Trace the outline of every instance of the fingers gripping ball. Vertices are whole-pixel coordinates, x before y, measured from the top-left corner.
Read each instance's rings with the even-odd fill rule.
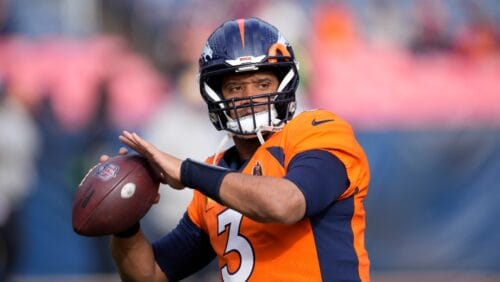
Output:
[[[98,164],[89,171],[78,187],[73,204],[72,222],[74,230],[80,235],[91,236],[98,236],[115,234],[126,230],[135,224],[148,212],[158,195],[159,181],[146,159],[138,155],[110,157],[106,162]]]

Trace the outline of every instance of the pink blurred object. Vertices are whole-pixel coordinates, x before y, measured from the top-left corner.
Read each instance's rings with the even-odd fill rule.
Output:
[[[51,38],[35,41],[29,41],[22,38],[16,38],[4,39],[0,41],[0,74],[4,74],[9,83],[9,94],[14,95],[31,108],[36,108],[43,97],[48,97],[53,107],[56,116],[61,125],[68,130],[78,130],[87,125],[95,112],[102,85],[106,84],[110,99],[109,111],[113,124],[118,128],[136,128],[146,121],[149,116],[153,113],[160,100],[164,99],[167,88],[167,81],[143,58],[129,49],[121,38],[104,36],[85,40],[74,40],[63,38]]]
[[[139,125],[139,122],[147,120],[148,116],[152,114],[153,110],[159,103],[162,95],[166,90],[166,83],[158,73],[148,64],[143,60],[130,53],[123,56],[116,65],[112,75],[111,84],[109,85],[110,93],[110,110],[112,121],[120,128],[133,128]]]
[[[361,44],[341,52],[333,52],[325,48],[318,39],[313,46],[313,63],[316,72],[311,76],[311,92],[312,104],[317,107],[330,109],[352,122],[358,128],[374,129],[423,128],[500,126],[500,112],[497,107],[500,103],[500,90],[497,85],[500,80],[500,56],[494,56],[481,60],[471,60],[447,54],[417,57],[397,48],[376,48]]]

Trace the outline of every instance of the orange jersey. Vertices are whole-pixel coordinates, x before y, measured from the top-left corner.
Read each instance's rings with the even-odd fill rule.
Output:
[[[363,201],[367,194],[370,175],[367,159],[361,147],[356,140],[351,126],[339,117],[327,111],[315,110],[302,113],[293,119],[280,131],[275,133],[261,146],[244,166],[241,172],[247,174],[270,176],[282,178],[286,176],[291,160],[300,153],[312,150],[322,150],[333,154],[344,166],[348,181],[348,187],[332,203],[318,213],[310,215],[292,225],[260,223],[252,220],[212,200],[196,190],[187,212],[191,221],[208,235],[212,246],[218,257],[221,279],[236,281],[369,281],[369,259],[364,245],[365,215]],[[330,187],[318,187],[318,192]],[[206,161],[212,163],[212,157]]]

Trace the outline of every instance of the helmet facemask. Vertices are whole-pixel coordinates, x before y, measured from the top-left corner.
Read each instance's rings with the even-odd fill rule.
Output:
[[[296,108],[295,99],[295,94],[298,84],[298,69],[292,49],[288,42],[275,27],[259,19],[252,18],[229,21],[220,26],[209,38],[199,59],[200,70],[199,81],[201,94],[208,106],[210,120],[218,130],[226,130],[232,134],[246,136],[256,135],[261,139],[261,131],[276,131],[281,129],[286,122],[292,118]],[[250,97],[226,99],[222,93],[222,77],[232,74],[256,72],[269,71],[275,74],[278,80],[278,89],[272,93],[261,94]]]
[[[272,93],[261,94],[249,97],[225,99],[222,94],[221,87],[221,79],[224,74],[233,73],[241,73],[236,67],[234,70],[216,71],[212,73],[207,73],[204,79],[200,78],[200,82],[204,81],[200,91],[209,99],[205,99],[208,105],[210,118],[218,130],[226,130],[237,135],[254,135],[259,131],[275,131],[280,129],[286,121],[292,118],[296,108],[295,101],[295,91],[297,80],[297,70],[294,63],[290,62],[287,73],[283,74],[283,66],[279,69],[274,70],[267,67],[260,67],[257,65],[244,65],[243,67],[252,71],[266,70],[271,69],[276,75],[279,81],[279,85],[277,91]],[[239,114],[243,111],[249,114],[244,115]]]

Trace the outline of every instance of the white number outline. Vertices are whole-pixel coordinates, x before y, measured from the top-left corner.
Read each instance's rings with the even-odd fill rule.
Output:
[[[224,251],[224,255],[234,251],[240,256],[240,264],[236,270],[232,273],[229,272],[227,264],[226,264],[220,269],[223,282],[224,281],[247,281],[253,272],[255,264],[255,253],[253,248],[248,239],[240,233],[241,222],[243,218],[242,214],[234,210],[228,208],[217,215],[218,237],[228,230],[229,231]]]

